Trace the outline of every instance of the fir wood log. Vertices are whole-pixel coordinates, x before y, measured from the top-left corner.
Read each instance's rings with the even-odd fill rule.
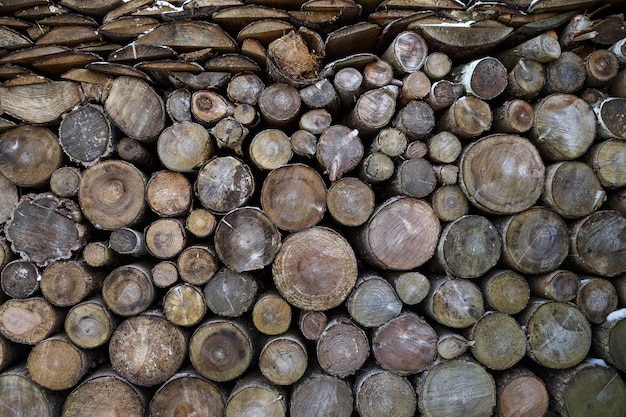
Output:
[[[474,60],[466,64],[452,70],[451,77],[465,88],[466,94],[470,94],[483,100],[491,100],[498,96],[505,90],[507,83],[507,72],[505,67],[498,59],[491,57],[483,57]]]
[[[505,92],[513,97],[529,100],[537,96],[543,88],[546,82],[545,68],[543,64],[531,59],[520,59],[509,72],[507,86]]]
[[[164,260],[157,263],[151,268],[152,280],[153,284],[158,288],[168,288],[174,285],[178,280],[179,276],[177,267],[175,262],[171,261]]]
[[[592,168],[598,179],[603,187],[611,189],[618,188],[626,186],[626,175],[621,168],[621,162],[626,156],[626,147],[623,140],[619,139],[610,139],[592,146],[587,156],[587,164]]]
[[[126,319],[115,329],[108,344],[110,361],[114,370],[130,382],[136,385],[148,387],[162,384],[172,376],[181,366],[185,358],[187,349],[187,338],[181,329],[170,322],[157,312],[147,312]],[[160,343],[153,343],[156,339]]]
[[[546,166],[546,178],[545,185],[542,195],[542,202],[549,208],[564,218],[569,219],[584,217],[597,210],[606,199],[606,193],[597,177],[590,166],[578,161],[561,161]]]
[[[272,384],[285,386],[294,384],[305,374],[308,363],[308,356],[306,346],[301,336],[294,332],[290,332],[270,337],[264,344],[259,355],[259,367],[261,372]]]
[[[25,364],[11,368],[0,375],[0,389],[3,394],[0,398],[0,409],[8,416],[15,417],[25,415],[29,415],[47,417],[53,417],[58,416],[63,406],[63,396],[58,393],[44,388],[32,380],[28,372]]]
[[[522,60],[530,60],[541,63],[548,63],[558,58],[561,54],[561,47],[557,38],[548,33],[542,33],[523,42],[514,47],[499,53],[496,56],[506,68],[511,69]]]
[[[442,417],[452,415],[460,415],[476,417],[486,417],[492,415],[493,409],[496,403],[496,392],[494,379],[481,365],[466,359],[455,359],[448,361],[442,361],[437,363],[417,377],[416,384],[419,410],[424,417]]]
[[[622,348],[625,335],[626,323],[624,319],[625,309],[620,309],[614,311],[606,317],[606,320],[593,328],[593,335],[591,352],[619,370],[623,372],[626,367],[626,357]]]
[[[3,86],[0,90],[0,101],[3,112],[11,115],[27,123],[48,123],[58,120],[62,114],[66,113],[81,102],[80,87],[78,83],[67,81],[48,81],[43,83],[23,85],[18,85],[10,87]]]
[[[383,128],[379,132],[373,140],[370,146],[370,152],[380,152],[392,158],[400,156],[405,152],[408,145],[408,140],[405,134],[394,128]]]
[[[331,126],[332,119],[332,115],[328,110],[321,108],[316,108],[305,113],[300,117],[299,122],[299,128],[303,130],[307,131],[316,135],[320,135],[327,129]]]
[[[456,329],[469,327],[478,321],[484,313],[484,303],[480,289],[475,283],[467,279],[448,276],[435,276],[430,278],[431,284],[430,290],[427,296],[424,300],[423,308],[426,315],[437,322],[445,326]]]
[[[359,173],[360,178],[361,178],[368,183],[373,184],[384,182],[393,176],[395,168],[393,160],[388,156],[380,152],[373,152],[366,156],[360,164]]]
[[[77,195],[81,177],[81,170],[75,167],[65,166],[56,169],[52,174],[50,178],[50,190],[59,197],[74,197]]]
[[[73,252],[79,251],[85,245],[89,228],[84,224],[81,211],[76,203],[72,200],[58,197],[50,193],[24,195],[16,206],[11,217],[5,224],[5,232],[7,240],[11,242],[11,247],[14,252],[20,255],[22,259],[33,262],[39,266],[45,266],[57,260],[70,258]]]
[[[281,239],[278,230],[267,216],[259,209],[252,207],[241,207],[230,212],[219,221],[215,231],[215,246],[216,252],[222,262],[235,271],[240,272],[261,269],[272,262],[279,248]]]
[[[186,122],[192,121],[191,104],[191,94],[186,88],[179,88],[168,94],[166,102],[166,110],[168,115],[173,122]]]
[[[286,394],[283,390],[270,383],[268,380],[257,374],[250,374],[237,381],[230,394],[227,403],[225,413],[225,417],[233,417],[258,413],[268,417],[282,417],[286,416],[288,406],[285,398]]]
[[[483,138],[467,146],[460,157],[459,168],[459,184],[470,202],[479,209],[494,214],[509,214],[519,212],[529,208],[538,200],[543,189],[545,167],[539,153],[530,141],[517,135],[495,134]]]
[[[275,83],[268,86],[262,90],[258,99],[258,108],[262,118],[268,125],[278,128],[285,128],[294,123],[297,119],[300,113],[301,99],[297,89],[289,84],[279,83]]]
[[[315,83],[299,90],[299,94],[304,105],[311,109],[324,109],[331,113],[335,113],[340,103],[340,99],[332,83],[327,78],[323,78]]]
[[[15,185],[23,187],[41,187],[49,180],[55,170],[60,167],[63,160],[63,153],[54,133],[48,129],[40,126],[30,125],[22,125],[3,133],[0,137],[0,173]]]
[[[550,398],[544,382],[529,370],[521,367],[516,367],[497,376],[496,381],[496,412],[499,417],[519,417],[523,416],[532,417],[541,417],[545,415],[548,410],[549,402]]]
[[[261,205],[266,214],[278,228],[289,231],[296,231],[315,226],[322,218],[326,209],[326,186],[320,174],[311,167],[303,164],[288,164],[272,170],[267,176],[263,183],[261,191]]]
[[[8,368],[22,361],[22,360],[26,355],[26,351],[21,344],[15,343],[8,340],[2,336],[0,336],[0,371],[4,371]]]
[[[526,337],[524,331],[513,317],[507,314],[499,312],[488,312],[469,328],[467,339],[471,342],[470,351],[476,360],[490,370],[503,370],[511,368],[523,359],[526,353]]]
[[[18,260],[8,262],[0,274],[0,278],[2,290],[9,298],[24,299],[32,296],[40,291],[41,271],[33,262]]]
[[[40,342],[30,351],[27,361],[28,372],[34,381],[43,387],[52,390],[58,391],[72,388],[78,384],[82,378],[95,364],[95,356],[94,351],[87,351],[77,347],[70,340],[64,332],[50,337]]]
[[[532,107],[527,101],[520,99],[513,99],[507,101],[501,106],[494,110],[493,121],[492,128],[499,132],[517,134],[527,132],[532,126],[534,122],[534,112]]]
[[[441,227],[439,221],[431,207],[424,201],[409,197],[396,197],[388,200],[377,207],[368,222],[358,228],[353,238],[353,243],[358,254],[369,263],[380,268],[405,271],[413,269],[425,263],[434,253],[438,240]]]
[[[136,224],[142,219],[146,209],[145,196],[146,175],[129,162],[118,160],[111,160],[98,163],[84,170],[81,179],[78,195],[80,206],[85,217],[98,229],[112,230]]]
[[[148,205],[153,212],[161,217],[173,217],[185,215],[189,210],[191,206],[193,198],[192,188],[188,179],[182,173],[164,170],[152,174],[146,185],[146,201]]]
[[[468,213],[469,209],[469,202],[459,185],[453,184],[451,185],[443,185],[435,189],[429,198],[430,203],[438,218],[443,222],[451,222],[457,220]]]
[[[585,417],[600,413],[608,417],[623,415],[626,409],[626,387],[623,380],[614,368],[595,363],[591,361],[586,361],[570,369],[549,372],[546,383],[549,392],[552,396],[552,406],[561,416],[570,417]]]
[[[377,59],[367,63],[363,69],[363,82],[362,86],[365,91],[382,87],[389,84],[393,81],[394,69],[390,64],[390,63],[383,59]]]
[[[169,321],[178,326],[187,327],[195,325],[201,321],[205,315],[207,310],[207,306],[204,301],[204,297],[200,289],[187,283],[183,283],[172,287],[168,290],[163,299],[163,311],[165,316]]]
[[[465,337],[444,326],[438,324],[434,327],[437,334],[437,352],[438,356],[446,360],[456,359],[464,355],[472,344],[472,342],[468,341]]]
[[[151,279],[151,274],[149,266],[144,262],[139,261],[131,264],[121,266],[116,268],[107,275],[102,284],[102,294],[104,301],[109,309],[116,314],[125,317],[135,316],[148,309],[154,301],[156,297],[155,289]]]
[[[149,408],[150,415],[156,417],[174,415],[180,412],[187,413],[192,412],[204,417],[216,417],[224,415],[226,403],[225,392],[221,387],[203,377],[194,370],[190,368],[184,368],[177,372],[160,386],[155,393],[150,401]]]
[[[483,275],[497,264],[503,249],[503,241],[493,224],[485,217],[478,215],[466,215],[446,225],[442,230],[435,254],[433,266],[436,271],[463,278],[476,278]]]
[[[255,74],[247,73],[242,73],[234,76],[229,82],[226,90],[228,99],[233,103],[242,104],[256,105],[262,91],[265,87],[265,83]]]
[[[353,67],[346,67],[337,71],[333,78],[333,85],[340,99],[341,106],[345,108],[350,107],[355,104],[360,94],[360,90],[362,86],[363,78],[362,73]]]
[[[217,225],[217,219],[211,212],[203,208],[198,208],[191,210],[185,221],[185,227],[189,233],[199,238],[204,238],[213,233]]]
[[[566,270],[556,270],[548,273],[535,276],[526,276],[532,294],[547,299],[564,302],[574,300],[580,288],[580,279],[578,275],[573,272]]]
[[[325,415],[336,417],[348,417],[352,415],[354,398],[352,390],[349,384],[344,380],[327,374],[318,370],[314,370],[304,377],[295,385],[291,391],[291,396],[289,408],[289,414],[294,417],[304,417],[309,416],[310,411],[314,409]]]
[[[291,307],[287,301],[274,291],[270,290],[259,295],[252,309],[252,320],[255,328],[260,332],[267,335],[278,335],[286,332],[291,325],[292,311]]]
[[[264,129],[255,135],[250,143],[248,151],[250,159],[257,168],[263,170],[272,170],[288,163],[291,159],[293,155],[291,144],[288,135],[281,130],[277,129]]]
[[[347,226],[359,226],[366,222],[374,210],[375,200],[375,195],[372,189],[364,182],[357,178],[349,177],[344,177],[335,182],[328,188],[326,202],[328,211],[332,218],[340,224]]]
[[[423,71],[430,79],[435,80],[439,80],[447,76],[450,72],[452,68],[452,61],[449,56],[442,52],[434,51],[429,53],[424,62]]]
[[[197,170],[215,155],[215,145],[208,132],[204,127],[199,124],[192,122],[182,122],[170,126],[163,130],[159,136],[157,143],[157,153],[162,164],[168,169],[172,171],[183,172],[193,172]]]
[[[0,307],[0,333],[9,340],[18,343],[29,345],[35,345],[50,336],[58,332],[63,325],[63,321],[65,317],[65,312],[54,306],[42,297],[31,297],[26,299],[10,299],[5,301]]]
[[[336,307],[344,301],[355,284],[357,277],[357,266],[355,253],[347,241],[337,232],[327,228],[317,227],[312,228],[290,234],[284,241],[272,265],[272,277],[277,289],[286,300],[295,307],[307,310],[326,310]]]
[[[311,158],[315,156],[317,145],[317,141],[318,139],[316,135],[308,131],[301,129],[299,129],[292,134],[290,139],[291,145],[293,151],[296,156],[301,156],[307,158]]]
[[[242,321],[215,318],[203,322],[194,332],[189,343],[189,357],[194,368],[203,376],[213,381],[222,382],[232,380],[242,375],[250,365],[255,357],[257,345],[256,332]]]
[[[103,345],[108,342],[117,324],[117,320],[109,309],[105,304],[101,296],[97,295],[79,303],[72,307],[68,312],[64,322],[64,330],[71,342],[79,348],[88,349],[93,349]]]
[[[530,297],[530,287],[525,277],[512,270],[501,270],[495,269],[487,273],[479,282],[485,301],[485,305],[489,309],[507,314],[514,315],[522,311],[528,304]]]
[[[59,128],[59,141],[63,150],[71,161],[86,166],[90,166],[98,162],[100,158],[104,158],[111,154],[116,146],[115,139],[115,132],[102,107],[94,104],[89,104],[76,108],[64,116]]]
[[[340,125],[334,125],[324,131],[317,142],[316,151],[316,156],[318,161],[324,169],[324,173],[327,174],[331,182],[338,180],[347,172],[356,167],[363,157],[364,149],[359,133],[356,129],[352,130],[346,126]]]
[[[583,87],[586,79],[586,74],[585,65],[583,59],[573,52],[569,51],[564,51],[559,55],[557,59],[551,62],[546,65],[546,83],[543,90],[548,94],[553,93],[563,93],[568,94],[573,93]]]
[[[602,100],[597,104],[593,108],[598,120],[598,132],[602,138],[607,138],[626,139],[626,129],[623,125],[624,114],[626,113],[626,98],[618,97],[609,97]]]
[[[408,271],[406,272],[390,272],[385,274],[385,277],[393,287],[398,297],[404,304],[411,305],[415,305],[421,302],[427,295],[430,288],[430,282],[425,275],[417,271]]]
[[[417,399],[412,385],[406,378],[395,374],[377,367],[361,370],[356,376],[353,389],[355,398],[354,408],[362,417],[373,417],[383,415],[390,415],[398,417],[410,417],[414,415],[417,407]]]
[[[252,308],[259,291],[259,283],[255,276],[245,272],[236,272],[226,267],[222,267],[211,277],[205,285],[203,291],[205,303],[212,312],[218,316],[231,317],[237,317],[241,316]]]
[[[606,49],[597,49],[585,57],[584,61],[586,72],[586,84],[592,87],[602,87],[615,78],[619,70],[619,60],[615,53]]]
[[[427,139],[428,151],[427,157],[435,163],[440,163],[447,164],[452,163],[457,159],[460,154],[462,149],[462,145],[459,139],[453,134],[449,132],[442,131]]]
[[[437,129],[440,131],[448,131],[463,139],[468,139],[480,136],[491,128],[492,120],[492,112],[490,106],[483,100],[475,96],[467,95],[454,100],[441,116],[437,123]]]
[[[186,282],[198,286],[206,284],[213,276],[219,268],[219,262],[214,247],[208,244],[197,244],[186,247],[177,257],[176,264],[181,279]]]
[[[193,93],[191,99],[191,111],[194,119],[203,126],[210,127],[214,125],[220,120],[233,114],[234,108],[233,104],[228,101],[222,96],[216,92],[205,90],[201,90]]]
[[[400,314],[402,309],[402,303],[394,289],[389,282],[382,277],[376,274],[364,273],[359,276],[354,288],[346,301],[346,306],[351,318],[359,325],[367,328],[380,326]]]
[[[518,320],[525,330],[527,338],[527,356],[543,367],[551,369],[563,369],[572,367],[582,362],[590,349],[592,333],[590,324],[580,310],[573,305],[563,302],[541,299],[533,299],[528,305],[518,316]]]
[[[436,352],[437,335],[434,329],[422,318],[411,312],[405,312],[389,321],[375,330],[371,338],[372,353],[378,365],[384,369],[395,373],[404,376],[420,372],[427,368],[435,359],[437,351]]]
[[[418,34],[413,31],[404,31],[396,36],[381,57],[384,60],[390,63],[394,70],[400,73],[412,73],[421,69],[428,55],[428,46],[424,39]]]
[[[0,201],[0,222],[5,223],[10,217],[14,210],[15,205],[18,203],[20,197],[17,186],[0,172],[0,191],[3,197]],[[5,255],[4,257],[0,257],[4,260],[0,262],[0,266],[4,266],[8,261],[8,256]],[[6,246],[6,239],[4,243]]]
[[[210,160],[200,169],[194,186],[195,194],[202,205],[208,210],[217,214],[223,214],[242,206],[249,200],[255,190],[255,180],[249,165],[238,158],[226,155],[228,156],[218,156]]]
[[[119,261],[118,254],[110,248],[107,241],[97,241],[93,242],[90,242],[85,245],[82,255],[87,265],[94,267],[101,267],[114,264]]]
[[[459,169],[458,165],[454,164],[444,164],[442,165],[437,165],[433,166],[434,173],[437,180],[437,183],[443,186],[448,185],[455,185],[458,181]]]
[[[419,100],[412,100],[399,110],[391,125],[406,135],[409,140],[420,140],[425,138],[435,126],[435,119],[433,110],[426,102]]]
[[[298,323],[298,327],[303,336],[308,340],[317,340],[322,333],[328,321],[327,315],[322,311],[310,311],[302,310],[300,313]]]
[[[356,129],[364,137],[368,137],[375,136],[381,128],[385,127],[391,120],[394,115],[396,108],[396,100],[398,96],[398,86],[387,85],[383,87],[370,90],[360,95],[356,103],[347,117],[346,122],[347,125]]]
[[[159,259],[171,259],[177,256],[187,245],[187,235],[183,220],[178,218],[159,218],[147,226],[144,232],[145,236],[145,248],[149,254]]]
[[[128,137],[124,137],[119,140],[117,148],[117,153],[120,158],[133,164],[142,169],[152,167],[157,159],[153,154],[148,151],[142,142],[136,140]]]
[[[413,100],[418,100],[423,99],[429,95],[432,84],[428,76],[424,72],[418,71],[408,73],[402,80],[402,86],[400,92],[399,105],[404,106]]]
[[[75,260],[57,261],[46,267],[41,275],[40,282],[41,291],[45,298],[53,304],[59,307],[69,307],[74,305],[96,292],[100,287],[104,278],[103,272],[92,268],[83,261]]]
[[[463,95],[464,89],[462,85],[454,83],[448,80],[443,79],[432,83],[428,96],[423,99],[435,112],[446,108],[450,106],[459,98]]]
[[[346,377],[353,374],[363,366],[368,357],[370,352],[368,339],[364,331],[349,318],[340,316],[329,320],[324,330],[316,342],[316,353],[317,359],[322,369],[328,374],[342,378]]]
[[[624,228],[626,228],[626,219],[615,211],[609,210],[601,210],[580,219],[570,226],[570,260],[579,268],[586,272],[607,277],[616,276],[626,271],[626,260],[622,255],[626,249]]]
[[[595,324],[599,324],[605,321],[608,315],[612,312],[616,310],[618,303],[618,297],[616,289],[610,281],[606,279],[594,277],[583,277],[578,294],[575,299],[576,305],[585,316],[590,323]]]

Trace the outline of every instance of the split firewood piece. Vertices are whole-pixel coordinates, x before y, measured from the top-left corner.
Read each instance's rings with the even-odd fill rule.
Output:
[[[319,34],[307,28],[301,28],[296,31],[291,31],[270,43],[267,49],[267,70],[269,78],[277,82],[284,82],[297,87],[304,87],[314,83],[319,80],[320,76],[322,60],[325,56],[325,49],[324,44]]]
[[[4,63],[28,66],[39,59],[60,53],[67,52],[71,52],[70,48],[56,45],[52,45],[48,46],[36,46],[18,49],[5,55],[0,58],[0,63]]]
[[[575,305],[563,302],[541,299],[532,300],[525,310],[518,315],[518,319],[524,328],[528,340],[527,349],[527,355],[534,361],[544,367],[551,369],[563,369],[572,367],[583,361],[589,351],[591,344],[592,333],[590,324],[582,313]]]
[[[153,386],[162,384],[175,374],[182,364],[187,352],[187,339],[182,329],[171,323],[158,312],[152,311],[128,318],[121,323],[114,332],[109,343],[109,356],[113,369],[132,384],[143,386]],[[160,343],[153,343],[156,339]]]
[[[223,28],[233,34],[237,34],[247,25],[260,20],[265,20],[269,19],[287,21],[289,20],[289,15],[285,10],[256,4],[247,4],[247,5],[224,8],[213,13],[210,19],[215,23],[219,24]]]
[[[32,68],[42,73],[45,73],[51,75],[59,75],[75,68],[82,68],[87,66],[91,63],[102,60],[100,56],[91,52],[79,52],[71,51],[69,52],[64,52],[44,57],[36,61],[32,64]]]
[[[413,269],[423,264],[431,258],[435,251],[441,227],[438,218],[429,204],[422,200],[409,197],[396,197],[388,200],[377,208],[367,223],[359,227],[354,237],[353,242],[357,251],[368,262],[381,268],[395,270],[408,270]]]
[[[117,320],[105,304],[101,296],[97,295],[72,307],[68,312],[64,324],[64,329],[69,338],[76,346],[86,349],[92,349],[103,345],[107,343],[117,324]]]
[[[118,42],[128,42],[132,41],[140,35],[145,32],[155,28],[159,25],[158,20],[149,17],[129,16],[125,16],[106,23],[102,25],[98,28],[98,32],[108,39]]]
[[[10,299],[4,302],[0,307],[0,333],[9,340],[17,343],[29,345],[35,345],[50,336],[61,330],[65,315],[62,310],[54,306],[42,297],[31,297],[24,299]]]
[[[360,22],[353,25],[345,26],[330,33],[327,37],[325,43],[325,50],[327,58],[334,59],[345,56],[349,53],[353,54],[357,53],[374,51],[380,31],[379,26],[368,22]]]
[[[174,59],[177,55],[173,49],[169,47],[161,45],[144,45],[133,42],[129,44],[113,51],[107,57],[108,62],[113,63],[126,63],[130,64],[155,59]]]
[[[49,81],[47,82],[9,87],[4,86],[0,88],[0,107],[4,112],[13,116],[25,122],[39,124],[52,122],[58,120],[62,114],[66,113],[81,102],[80,84],[67,81]]]
[[[12,29],[5,26],[0,26],[0,47],[4,49],[13,50],[20,50],[18,49],[29,47],[33,45],[33,42],[27,37],[21,34],[17,31]]]
[[[131,164],[124,161],[104,161],[87,168],[82,174],[78,196],[80,205],[85,216],[96,228],[107,230],[113,230],[138,223],[143,217],[146,208],[145,197],[145,185],[147,181],[144,174]]]
[[[265,47],[277,39],[285,35],[291,31],[295,30],[294,26],[287,21],[278,19],[258,19],[248,24],[239,31],[237,35],[237,41],[240,45],[246,39],[251,38],[255,39],[261,43]]]
[[[210,136],[208,131],[201,125],[193,122],[182,122],[170,126],[163,130],[159,136],[157,142],[157,153],[161,162],[168,170],[179,172],[194,172],[199,169],[210,159],[214,156],[215,151],[213,141]]]
[[[543,189],[545,168],[539,153],[529,140],[515,135],[500,135],[496,134],[485,137],[469,145],[462,154],[459,165],[459,184],[471,203],[487,213],[510,214],[522,211],[531,207],[540,197]]]
[[[235,53],[223,53],[209,59],[204,65],[204,69],[211,72],[228,72],[234,74],[244,72],[261,73],[261,67],[252,59],[243,55]]]
[[[319,227],[313,227],[290,235],[284,240],[272,266],[272,276],[277,289],[286,300],[295,307],[307,310],[328,310],[341,304],[346,298],[356,282],[357,276],[356,256],[345,238],[330,229]],[[299,259],[298,268],[293,268],[295,259]]]
[[[437,353],[436,349],[437,335],[435,331],[425,319],[411,312],[405,312],[374,330],[371,338],[372,352],[377,364],[384,369],[395,373],[399,375],[404,376],[420,372],[427,368],[435,359]]]
[[[55,27],[36,41],[36,45],[41,46],[57,45],[73,47],[82,44],[101,40],[100,36],[97,30],[88,26],[78,25],[62,25],[64,26]]]
[[[87,64],[85,69],[113,77],[119,77],[123,76],[140,79],[150,83],[153,82],[146,73],[139,69],[130,65],[101,61]],[[110,80],[106,86],[106,94],[110,88]],[[103,99],[107,99],[107,94],[103,95]]]
[[[176,21],[163,23],[149,32],[137,38],[135,42],[138,45],[160,45],[167,46],[177,51],[184,52],[206,48],[211,48],[217,52],[226,53],[236,51],[236,43],[225,31],[216,24],[203,21],[193,21]]]
[[[572,1],[560,0],[541,0],[530,3],[528,12],[533,14],[551,12],[563,12],[573,10],[577,10],[592,6],[598,3],[598,0],[576,0]]]
[[[231,156],[220,156],[212,159],[205,164],[199,171],[194,187],[195,193],[201,204],[212,213],[221,214],[225,214],[235,209],[244,205],[252,196],[255,190],[255,179],[249,166],[238,158]]]
[[[80,209],[76,203],[70,199],[60,198],[50,193],[28,194],[22,197],[16,207],[11,217],[7,222],[5,228],[6,237],[12,244],[12,249],[21,255],[23,259],[34,262],[39,266],[45,266],[57,260],[70,258],[75,251],[81,250],[84,245],[88,229],[82,222],[83,218]]]
[[[334,125],[324,131],[317,143],[317,147],[316,156],[318,161],[324,169],[324,172],[328,175],[331,182],[340,178],[347,172],[355,168],[363,158],[364,148],[357,131],[341,125]]]
[[[215,231],[215,247],[217,255],[227,266],[237,272],[241,272],[261,269],[272,262],[278,251],[281,241],[279,232],[272,222],[261,210],[250,207],[243,207],[231,211],[220,220]]]
[[[326,186],[320,174],[311,167],[301,164],[289,164],[275,169],[268,174],[261,189],[261,205],[266,214],[277,227],[283,230],[292,231],[302,230],[316,225],[322,218],[326,210]],[[297,198],[290,197],[297,195]]]

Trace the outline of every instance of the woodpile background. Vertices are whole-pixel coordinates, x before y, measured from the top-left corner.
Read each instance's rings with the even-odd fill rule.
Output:
[[[0,281],[0,416],[426,416],[625,416],[626,410],[626,33],[623,1],[571,0],[503,0],[499,2],[448,0],[220,0],[190,1],[112,0],[0,0]]]

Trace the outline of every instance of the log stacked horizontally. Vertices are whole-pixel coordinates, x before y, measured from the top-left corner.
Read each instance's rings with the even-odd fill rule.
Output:
[[[595,0],[506,0],[491,2],[451,0],[107,1],[4,0],[0,6],[0,414],[10,416],[356,416],[581,417],[626,415],[626,32],[622,0],[608,4]]]

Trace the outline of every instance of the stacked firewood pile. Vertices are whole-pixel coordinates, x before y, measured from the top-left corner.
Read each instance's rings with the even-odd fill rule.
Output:
[[[503,0],[499,3],[455,0],[216,0],[184,1],[116,0],[1,0],[0,5],[0,219],[0,415],[5,416],[397,416],[625,416],[626,410],[626,33],[622,1],[574,0]]]

